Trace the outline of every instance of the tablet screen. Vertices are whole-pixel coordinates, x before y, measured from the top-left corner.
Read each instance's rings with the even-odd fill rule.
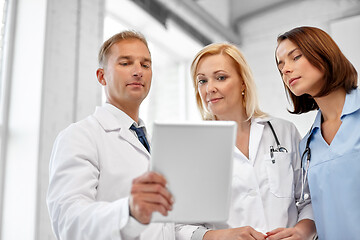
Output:
[[[236,134],[236,123],[231,121],[205,121],[194,123],[154,123],[153,131],[150,169],[161,174],[167,179],[169,191],[173,194],[175,200],[172,211],[166,217],[157,212],[153,213],[152,222],[180,222],[184,223],[207,222],[222,222],[228,219],[230,203],[233,157]]]

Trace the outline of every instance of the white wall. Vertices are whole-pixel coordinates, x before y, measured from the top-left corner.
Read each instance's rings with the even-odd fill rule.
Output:
[[[1,239],[5,240],[16,239],[31,239],[35,236],[36,197],[38,152],[41,96],[44,35],[46,4],[45,0],[18,0],[14,6],[15,10],[14,48],[13,62],[9,63],[11,74],[11,83],[8,118],[8,135],[6,140],[6,161],[4,175],[4,197],[3,214],[1,223]]]
[[[335,20],[330,22],[330,33],[335,41],[337,42],[340,48],[344,54],[352,63],[358,72],[358,76],[360,76],[360,17],[360,13],[359,15],[351,16],[347,18]],[[358,81],[359,83],[359,78]]]

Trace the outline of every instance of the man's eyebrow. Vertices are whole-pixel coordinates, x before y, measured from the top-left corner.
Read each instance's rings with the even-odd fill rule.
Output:
[[[134,59],[134,57],[127,55],[123,55],[125,56],[120,56],[116,59],[118,60],[127,59],[125,60],[130,60]],[[143,59],[142,57],[142,61],[149,62],[151,63],[152,62],[150,58],[148,58],[144,57]]]
[[[152,62],[150,58],[143,58],[143,61],[148,62],[152,63],[150,62]]]
[[[128,60],[132,58],[129,56],[119,56],[117,59],[117,60],[126,59]]]

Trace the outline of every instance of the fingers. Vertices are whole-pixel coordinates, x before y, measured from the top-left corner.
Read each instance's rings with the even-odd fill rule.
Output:
[[[264,233],[259,232],[252,228],[250,230],[250,235],[254,238],[252,239],[261,240],[265,240],[266,236],[267,235],[262,234]]]
[[[286,239],[290,237],[295,237],[294,234],[293,228],[279,228],[267,233],[267,238],[265,239],[271,240]],[[298,239],[296,238],[290,238],[293,239]]]
[[[174,201],[172,196],[168,190],[166,189],[166,185],[167,183],[165,178],[161,175],[157,173],[153,172],[148,172],[133,180],[133,186],[132,184],[131,194],[140,194],[149,193],[158,194],[162,196],[163,198],[159,196],[155,199],[153,201],[164,204],[167,209],[170,210],[170,206],[172,205]],[[163,201],[165,198],[166,202]]]
[[[157,173],[153,172],[146,172],[146,173],[138,177],[133,180],[133,184],[138,183],[157,183],[165,187],[167,182],[166,183],[166,179],[161,175]]]
[[[262,233],[257,231],[251,227],[249,226],[244,226],[246,227],[232,228],[228,229],[212,230],[206,232],[203,238],[205,240],[215,239],[228,240],[232,239],[251,240],[265,240],[266,235],[262,234]]]
[[[160,213],[165,216],[167,216],[168,212],[165,208],[165,207],[159,204],[152,204],[135,200],[133,199],[135,198],[130,197],[130,204],[129,202],[130,208],[130,215],[132,216],[138,221],[143,224],[149,224],[152,216],[152,213],[156,211]]]
[[[156,211],[161,213],[162,215],[167,216],[169,211],[171,211],[173,202],[172,196],[166,188],[166,181],[164,177],[159,174],[152,172],[148,172],[133,180],[131,191],[131,195],[129,200],[130,210],[130,214],[140,222],[144,224],[149,223],[151,219],[152,213]]]
[[[146,194],[159,195],[158,198],[162,197],[156,201],[157,197],[154,201],[159,203],[163,203],[165,205],[172,205],[173,203],[172,195],[170,193],[165,187],[157,183],[148,183],[146,184],[140,183],[136,184],[133,184],[132,188],[131,189],[131,194],[144,194],[144,197]],[[165,202],[163,201],[161,200],[165,200]]]
[[[259,240],[265,240],[266,235],[265,235],[262,233],[257,231],[253,228],[249,226],[244,227],[236,228],[237,232],[238,231],[240,239]]]
[[[266,236],[265,234],[264,236],[264,234],[253,229],[250,231],[251,236],[255,239],[258,240],[265,240]]]
[[[144,202],[150,204],[155,204],[163,206],[167,211],[171,211],[172,209],[172,202],[169,202],[169,199],[165,198],[165,197],[158,193],[141,193],[139,194],[134,194],[133,196],[140,199]]]

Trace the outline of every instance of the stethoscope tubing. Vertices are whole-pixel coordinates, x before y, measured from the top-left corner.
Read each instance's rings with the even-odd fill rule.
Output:
[[[304,151],[301,157],[301,171],[302,175],[301,180],[302,178],[302,184],[300,198],[298,202],[296,203],[298,206],[303,203],[305,202],[305,200],[309,197],[305,197],[304,190],[307,180],[308,176],[308,172],[311,158],[311,154],[310,143],[312,135],[312,128],[311,128],[309,133],[310,133],[306,143],[306,146]],[[306,162],[305,171],[303,168],[303,164],[304,156],[307,155],[306,158]]]
[[[272,132],[277,145],[277,150],[274,151],[283,152],[288,152],[286,148],[281,146],[281,145],[276,134],[274,129],[271,123],[269,122],[271,121],[267,121],[268,124]]]

